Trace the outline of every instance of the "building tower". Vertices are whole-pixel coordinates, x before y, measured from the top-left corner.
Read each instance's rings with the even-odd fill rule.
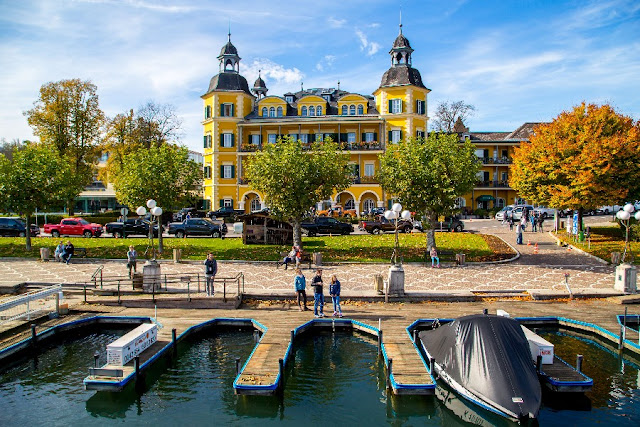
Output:
[[[258,99],[264,98],[265,97],[268,90],[264,81],[261,77],[260,74],[261,70],[259,70],[259,75],[251,91],[255,94]]]
[[[231,42],[229,33],[227,42],[222,48],[218,57],[219,63],[219,73],[212,77],[207,92],[201,96],[204,102],[204,119],[202,123],[204,128],[204,189],[205,209],[216,209],[223,206],[233,206],[233,200],[237,200],[237,183],[236,172],[238,162],[236,144],[240,144],[242,140],[242,135],[238,125],[253,109],[255,98],[251,93],[246,79],[239,72],[240,57],[236,48]]]

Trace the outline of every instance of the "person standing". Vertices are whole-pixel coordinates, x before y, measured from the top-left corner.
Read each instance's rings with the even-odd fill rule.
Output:
[[[543,223],[545,218],[541,215],[538,218],[538,231],[542,233],[544,232],[543,229]]]
[[[64,260],[64,248],[65,246],[62,240],[61,242],[56,246],[54,253],[54,257],[55,261],[60,262]]]
[[[516,243],[521,246],[523,239],[522,223],[520,222],[519,221],[516,227]]]
[[[537,215],[535,212],[531,215],[530,220],[532,228],[532,232],[536,232],[537,230],[536,225],[537,227]]]
[[[129,250],[127,253],[127,264],[128,274],[130,279],[133,278],[132,271],[133,269],[133,273],[137,273],[137,252],[132,244],[129,246]]]
[[[513,227],[514,223],[512,215],[511,217],[510,215],[507,219],[507,221],[509,225],[510,231],[513,231]]]
[[[299,307],[299,311],[308,310],[306,296],[306,279],[302,272],[300,268],[296,268],[296,275],[294,279],[294,287],[296,292],[297,298],[297,303]],[[303,305],[300,304],[302,299]]]
[[[64,248],[64,253],[62,257],[63,259],[66,263],[68,265],[70,260],[74,254],[74,245],[69,241],[67,241],[67,243]]]
[[[205,271],[206,289],[207,296],[214,296],[214,280],[217,273],[217,262],[214,258],[212,253],[210,251],[207,255],[207,258],[204,263],[205,267]]]
[[[343,317],[340,304],[340,295],[341,287],[340,283],[335,274],[331,278],[331,282],[329,287],[329,291],[332,299],[333,309],[334,309],[333,316],[337,316],[341,318]]]
[[[432,264],[432,268],[440,268],[439,258],[438,255],[435,245],[431,247],[430,253]]]
[[[312,281],[312,285],[314,288],[314,313],[315,317],[325,317],[323,310],[324,302],[323,287],[322,270],[318,269]]]

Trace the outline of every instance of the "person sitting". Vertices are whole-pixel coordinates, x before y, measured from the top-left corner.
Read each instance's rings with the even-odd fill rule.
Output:
[[[285,266],[285,271],[288,267],[288,263],[296,261],[296,267],[298,264],[297,257],[298,251],[296,246],[292,246],[292,248],[290,252],[284,258],[281,263],[281,264]],[[280,265],[279,263],[278,266]]]
[[[62,258],[66,263],[68,265],[70,260],[74,253],[74,245],[69,241],[67,241],[67,243],[64,249],[64,254]]]
[[[436,247],[434,246],[431,247],[430,254],[431,258],[432,268],[440,268],[440,263]]]
[[[60,242],[56,247],[54,253],[54,257],[55,261],[59,262],[63,261],[64,251],[65,246],[62,240]]]

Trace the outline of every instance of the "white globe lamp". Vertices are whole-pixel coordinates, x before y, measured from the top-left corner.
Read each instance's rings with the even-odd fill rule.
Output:
[[[158,217],[162,215],[162,211],[163,212],[161,207],[155,206],[157,207],[152,208],[151,211],[152,215],[156,216]]]
[[[616,215],[619,219],[624,221],[629,220],[630,216],[631,216],[630,212],[629,212],[625,210],[621,210],[623,211],[619,211]]]
[[[157,205],[155,200],[153,199],[149,199],[146,204],[147,206],[150,210],[156,207]]]
[[[397,217],[397,213],[395,211],[391,210],[386,210],[388,211],[385,211],[384,215],[387,220],[392,220],[396,218]]]
[[[392,210],[395,212],[400,213],[402,210],[402,205],[399,203],[394,203],[392,207]]]
[[[635,219],[638,221],[640,221],[640,210],[636,212],[635,215]]]
[[[401,217],[406,220],[410,220],[411,218],[411,212],[407,210],[403,210],[405,211],[402,211]]]
[[[145,207],[141,206],[137,208],[136,213],[140,216],[142,216],[146,215],[147,211]]]
[[[623,209],[625,210],[623,211],[630,213],[634,212],[634,206],[630,203],[626,204]]]

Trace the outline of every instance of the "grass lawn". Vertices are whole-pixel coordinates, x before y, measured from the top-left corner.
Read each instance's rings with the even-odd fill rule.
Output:
[[[303,238],[303,246],[306,252],[321,252],[325,262],[389,262],[392,253],[394,241],[394,234],[383,235],[361,235]],[[288,251],[291,247],[274,245],[243,245],[241,239],[187,238],[188,239],[165,238],[163,259],[171,259],[173,248],[182,248],[183,259],[204,259],[210,250],[218,260],[240,260],[255,261],[278,260],[280,251]],[[466,233],[436,233],[436,243],[439,249],[467,254],[467,261],[482,261],[505,258],[511,255],[499,239],[490,236]],[[149,240],[137,238],[120,239],[106,238],[72,238],[62,237],[64,241],[71,240],[75,246],[87,248],[87,256],[91,258],[125,258],[129,245],[134,245],[141,259]],[[32,252],[25,251],[25,238],[0,238],[0,257],[39,257],[39,247],[49,247],[52,254],[59,239],[40,237],[32,239]],[[401,250],[405,262],[423,261],[426,244],[426,234],[399,234]]]
[[[586,239],[581,243],[571,239],[570,243],[576,247],[609,262],[611,261],[611,252],[618,252],[622,253],[624,249],[624,231],[618,226],[604,226],[600,227],[590,227],[591,236],[589,249],[589,243]],[[633,264],[640,264],[640,242],[631,242],[631,249],[635,259]],[[569,237],[565,230],[556,234],[563,242],[569,242]],[[626,261],[629,261],[629,255],[627,254]]]

